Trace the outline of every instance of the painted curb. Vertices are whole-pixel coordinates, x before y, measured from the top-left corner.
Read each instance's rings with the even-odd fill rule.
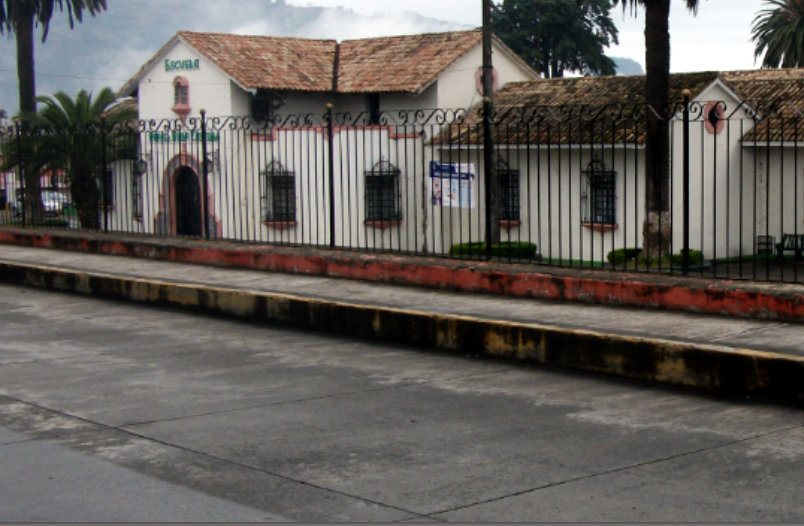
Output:
[[[179,309],[296,329],[311,330],[443,350],[588,371],[695,389],[714,394],[735,397],[753,397],[783,402],[802,403],[804,398],[804,358],[768,352],[565,329],[546,325],[518,323],[313,299],[289,295],[122,277],[108,274],[73,271],[53,267],[0,262],[0,281],[115,300]]]
[[[668,279],[668,283],[653,283],[643,277],[630,275],[622,279],[608,279],[585,275],[554,275],[536,271],[518,272],[513,264],[510,271],[491,268],[482,262],[463,262],[459,265],[440,263],[414,263],[397,260],[389,256],[381,258],[369,255],[332,253],[325,255],[297,253],[286,249],[258,250],[251,248],[223,248],[211,246],[173,246],[141,240],[88,238],[79,235],[33,232],[0,228],[0,243],[146,258],[160,260],[296,274],[346,278],[383,283],[422,286],[431,288],[618,306],[649,308],[724,315],[799,323],[804,323],[804,287],[793,284],[786,290],[759,289],[742,283],[738,287],[725,280],[703,281],[693,286]]]

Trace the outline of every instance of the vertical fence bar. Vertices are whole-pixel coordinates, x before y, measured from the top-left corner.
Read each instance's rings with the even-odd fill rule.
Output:
[[[200,112],[201,120],[201,137],[202,159],[202,206],[204,221],[204,226],[203,231],[205,239],[210,239],[209,224],[208,174],[209,164],[207,149],[206,118],[206,111],[202,109]]]
[[[19,176],[19,191],[21,199],[21,211],[22,227],[26,227],[26,210],[25,187],[25,162],[23,158],[22,141],[22,133],[20,121],[16,120],[15,122],[17,149]],[[16,194],[12,197],[16,203]]]
[[[689,108],[691,91],[685,90],[683,94],[683,127],[682,131],[683,135],[683,152],[682,156],[683,182],[683,233],[682,260],[683,274],[688,276],[690,269],[690,227],[689,223],[690,213],[690,115]]]
[[[334,138],[333,115],[333,105],[329,102],[326,107],[327,142],[328,152],[328,175],[329,197],[329,214],[330,248],[336,248],[336,228],[335,205],[335,178],[334,155]]]
[[[107,176],[106,127],[106,122],[104,118],[101,118],[100,124],[101,146],[101,209],[100,211],[103,215],[103,229],[105,233],[108,233],[109,205],[108,200],[109,192]],[[89,129],[84,129],[85,133],[89,133]]]

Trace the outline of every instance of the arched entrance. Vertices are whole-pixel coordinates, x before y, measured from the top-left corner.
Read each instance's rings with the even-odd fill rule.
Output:
[[[186,166],[182,166],[177,170],[174,183],[174,203],[176,235],[199,237],[203,236],[203,224],[201,202],[201,193],[198,176],[194,170]]]

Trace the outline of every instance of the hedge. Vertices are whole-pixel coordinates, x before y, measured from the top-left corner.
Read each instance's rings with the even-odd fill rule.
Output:
[[[498,258],[528,260],[535,260],[540,258],[537,252],[537,245],[529,242],[504,242],[496,245],[492,245],[491,249],[492,257]],[[455,256],[486,256],[486,246],[485,242],[471,242],[452,245],[448,254]]]

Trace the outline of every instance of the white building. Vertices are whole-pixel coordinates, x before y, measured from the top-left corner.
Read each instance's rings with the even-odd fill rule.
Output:
[[[440,108],[469,108],[480,100],[477,89],[482,56],[482,33],[468,31],[343,41],[179,32],[121,89],[119,95],[137,98],[140,119],[148,123],[141,136],[139,170],[135,174],[130,162],[116,165],[114,207],[109,213],[110,228],[130,229],[134,217],[141,232],[235,238],[262,242],[277,241],[328,244],[333,240],[329,219],[333,202],[338,223],[335,244],[416,250],[427,243],[419,238],[427,212],[420,186],[428,179],[422,146],[425,140],[420,127],[387,121],[385,116],[406,112],[402,120],[426,120],[425,111]],[[493,43],[496,84],[535,79],[539,76],[496,37]],[[337,116],[332,139],[337,145],[330,159],[325,114],[329,103]],[[205,110],[210,126],[205,136],[199,129],[200,110]],[[209,163],[204,171],[204,142]],[[334,181],[335,192],[330,192],[330,180]]]
[[[644,76],[553,79],[509,84],[495,96],[499,116],[494,138],[500,163],[503,240],[535,242],[544,258],[554,261],[606,261],[607,252],[617,248],[641,247],[644,212]],[[671,75],[671,102],[678,104],[671,124],[671,156],[673,249],[677,254],[683,246],[683,150],[682,89],[693,92],[690,131],[690,248],[702,251],[707,261],[755,254],[764,249],[766,236],[772,236],[771,244],[781,241],[783,234],[804,234],[804,73],[804,69],[726,72],[709,72]],[[464,124],[455,127],[436,139],[442,160],[482,159],[482,135]],[[472,240],[483,240],[484,221],[465,215],[452,217],[444,235],[452,239],[465,238],[474,221]],[[480,191],[483,175],[481,168],[475,192]]]

